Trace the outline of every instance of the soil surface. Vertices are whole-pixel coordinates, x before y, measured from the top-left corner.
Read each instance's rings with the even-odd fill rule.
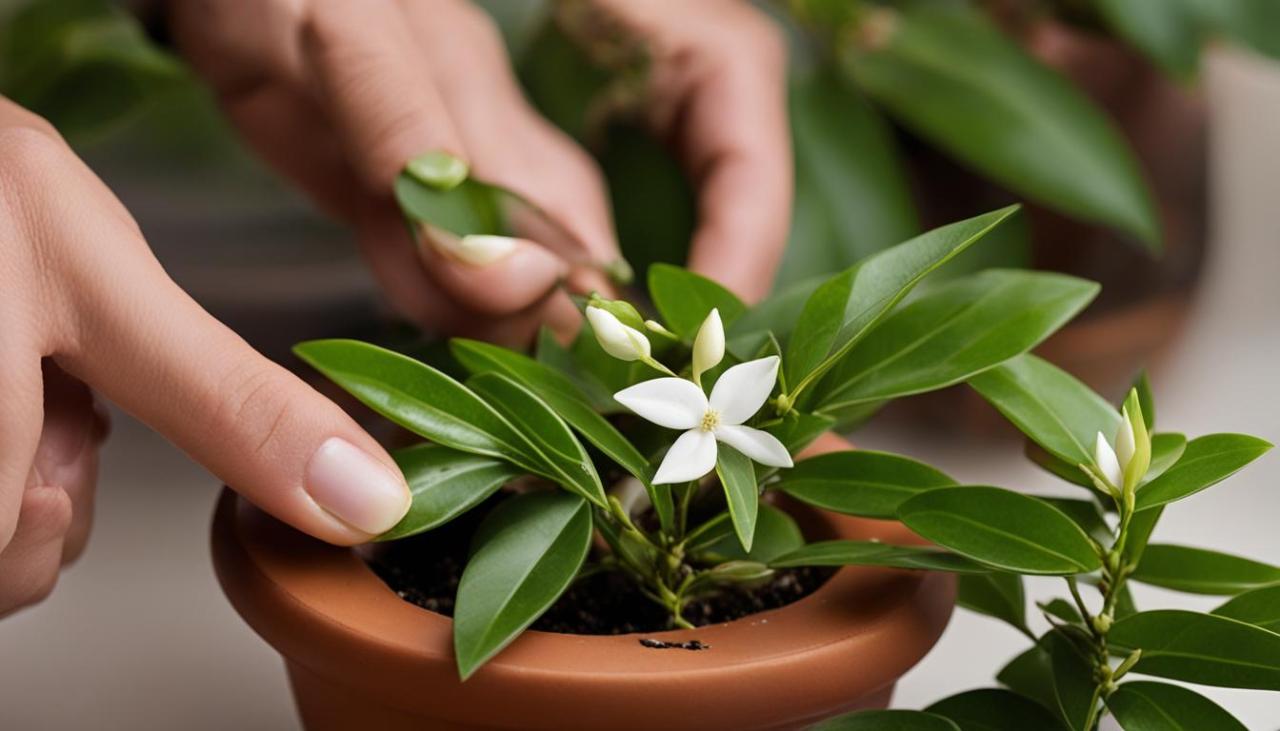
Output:
[[[381,546],[368,561],[373,571],[404,600],[446,616],[453,615],[455,594],[466,560],[467,550],[476,522],[469,514],[439,529]],[[577,581],[531,628],[538,630],[569,634],[604,635],[659,632],[672,629],[667,611],[642,594],[633,579],[619,572],[601,572]],[[780,570],[769,583],[749,589],[731,588],[716,596],[690,602],[684,611],[685,619],[697,626],[721,623],[790,604],[814,592],[835,572],[827,567]],[[706,648],[663,644],[662,646],[687,650]]]

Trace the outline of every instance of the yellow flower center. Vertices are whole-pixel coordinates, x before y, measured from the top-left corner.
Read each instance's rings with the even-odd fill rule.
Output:
[[[714,430],[720,424],[720,416],[717,411],[709,409],[705,412],[701,422],[700,428],[704,431],[709,432]]]

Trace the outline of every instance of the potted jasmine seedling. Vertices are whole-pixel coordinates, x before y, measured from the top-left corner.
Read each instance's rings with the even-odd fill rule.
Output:
[[[961,492],[951,477],[905,456],[851,449],[827,432],[836,420],[870,412],[890,399],[962,382],[1024,354],[1093,299],[1097,285],[1064,275],[1018,270],[982,271],[905,300],[920,280],[1007,220],[1013,207],[942,227],[883,251],[829,278],[806,297],[780,297],[749,309],[723,287],[677,267],[655,266],[648,272],[648,317],[633,303],[593,297],[583,302],[587,326],[570,346],[543,337],[535,357],[468,339],[451,342],[452,363],[437,368],[370,344],[337,340],[303,343],[297,355],[380,414],[428,441],[395,452],[415,497],[409,515],[368,551],[340,549],[307,539],[229,496],[223,499],[215,526],[215,559],[221,581],[235,606],[284,656],[308,728],[797,728],[846,710],[884,707],[896,679],[929,650],[944,626],[953,601],[953,574],[986,575],[999,567],[968,550],[926,545],[897,519],[936,541],[902,506],[937,492]],[[400,181],[401,201],[415,227],[445,228],[458,236],[502,234],[502,217],[446,216],[485,194],[481,184],[439,185],[407,173]],[[919,514],[962,513],[939,497],[939,507]],[[980,496],[997,488],[963,488]]]

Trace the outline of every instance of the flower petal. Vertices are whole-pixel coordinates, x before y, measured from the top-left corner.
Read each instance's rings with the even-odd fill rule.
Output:
[[[686,379],[667,377],[645,381],[620,391],[614,395],[615,400],[646,420],[670,429],[691,429],[700,425],[707,410],[707,400],[700,388]]]
[[[754,428],[735,425],[720,425],[714,432],[717,439],[732,447],[758,463],[774,467],[793,467],[793,462],[785,446],[771,434]]]
[[[1095,452],[1094,456],[1095,464],[1105,479],[1114,487],[1119,487],[1123,485],[1123,474],[1115,452],[1102,433],[1098,431],[1095,443]]]
[[[1127,409],[1123,409],[1121,422],[1118,428],[1115,440],[1115,450],[1118,463],[1122,471],[1127,467],[1136,450],[1135,436],[1132,423]]]
[[[667,452],[653,480],[653,484],[666,484],[686,482],[698,479],[710,472],[715,467],[717,455],[716,437],[714,433],[700,429],[691,429],[682,434]]]
[[[740,425],[755,414],[766,402],[776,382],[779,360],[778,356],[770,356],[731,367],[720,376],[711,392],[710,407],[719,413],[721,424]]]
[[[692,369],[694,380],[698,380],[702,374],[717,366],[723,358],[725,350],[725,335],[722,322],[717,308],[712,308],[700,327],[694,341],[692,356]]]

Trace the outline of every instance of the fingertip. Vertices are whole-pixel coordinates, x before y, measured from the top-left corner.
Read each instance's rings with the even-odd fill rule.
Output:
[[[419,246],[419,251],[428,274],[438,285],[466,307],[486,315],[510,315],[524,310],[543,298],[569,275],[569,266],[564,260],[541,246],[526,239],[496,236],[457,236],[448,232],[432,229],[424,232],[425,243]]]

